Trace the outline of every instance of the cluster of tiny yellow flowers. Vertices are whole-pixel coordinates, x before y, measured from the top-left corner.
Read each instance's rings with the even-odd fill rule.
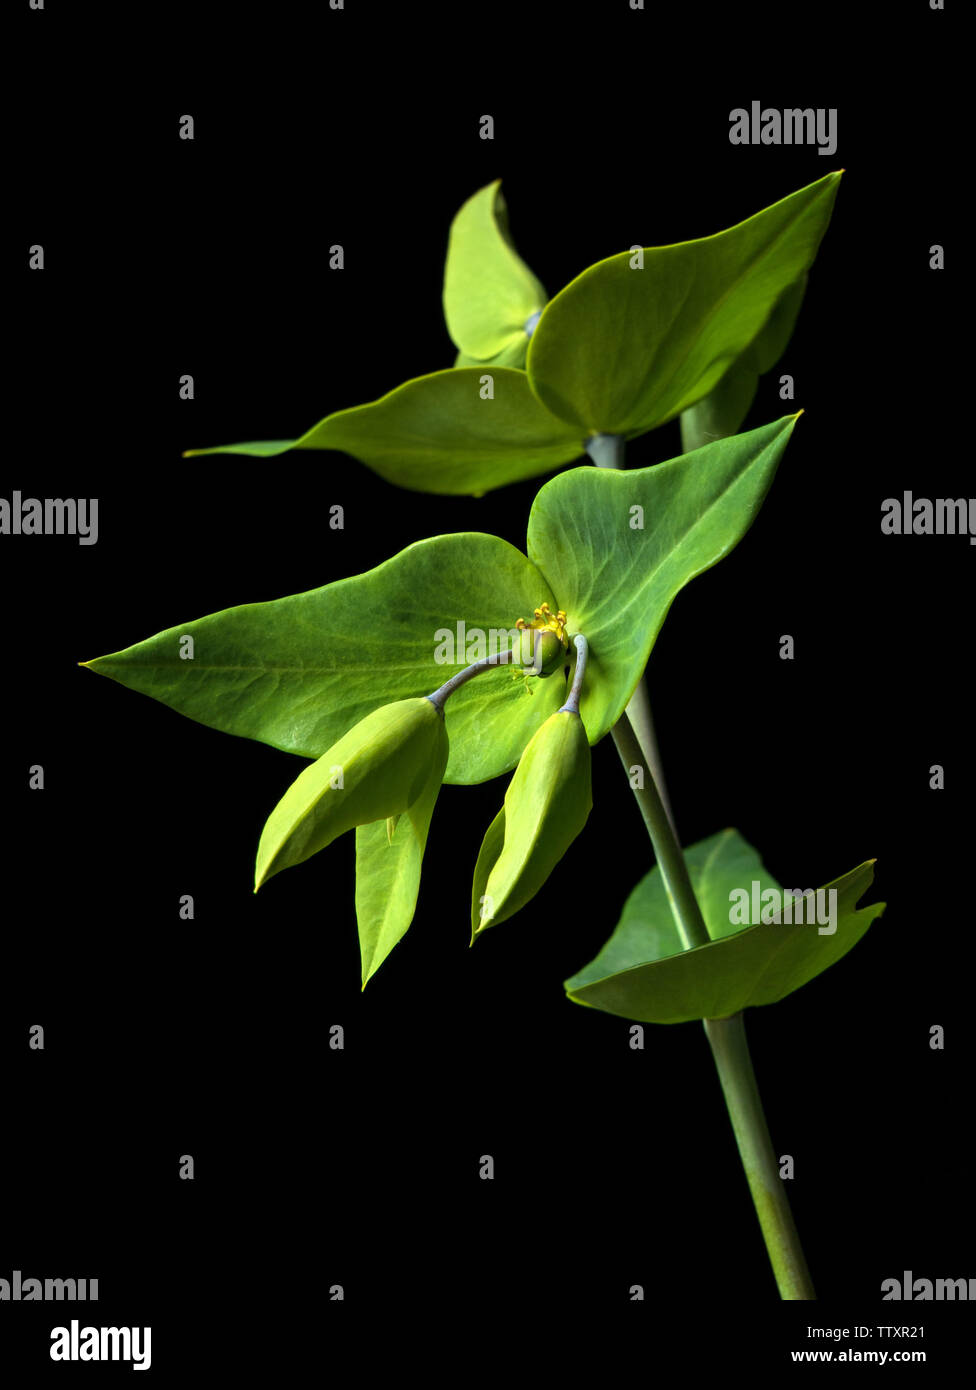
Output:
[[[529,629],[550,630],[555,633],[563,644],[568,646],[568,641],[566,629],[567,614],[561,609],[556,614],[552,613],[548,604],[544,602],[540,607],[535,609],[533,620],[529,622],[521,618],[516,621],[516,628],[520,630]]]
[[[544,602],[534,610],[534,615],[531,621],[520,618],[515,622],[516,629],[522,631],[531,630],[550,631],[555,634],[564,648],[568,648],[568,638],[566,630],[567,615],[562,609],[553,614],[548,604]],[[525,670],[517,669],[512,673],[515,680],[523,680],[526,693],[531,694],[532,688],[530,681],[536,673]]]

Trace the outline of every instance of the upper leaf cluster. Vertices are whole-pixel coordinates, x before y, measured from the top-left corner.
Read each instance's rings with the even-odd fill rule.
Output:
[[[636,437],[682,414],[686,449],[736,430],[745,418],[760,375],[776,361],[790,336],[809,271],[831,215],[841,173],[831,173],[723,232],[675,245],[633,248],[594,263],[547,302],[543,286],[515,252],[498,180],[477,192],[462,207],[451,224],[442,305],[458,353],[455,368],[412,377],[374,402],[335,411],[297,437],[188,450],[192,456],[222,452],[268,457],[290,450],[344,450],[393,483],[418,491],[474,495],[560,467],[580,457],[594,434]]]

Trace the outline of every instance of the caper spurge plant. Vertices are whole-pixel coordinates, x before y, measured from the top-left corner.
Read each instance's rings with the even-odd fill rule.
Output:
[[[270,602],[244,604],[165,631],[86,665],[205,724],[311,759],[268,816],[258,847],[255,888],[354,830],[363,988],[405,934],[414,918],[428,833],[442,782],[472,784],[512,774],[497,814],[472,852],[471,942],[520,916],[583,831],[592,808],[590,748],[611,734],[647,827],[656,862],[633,888],[619,921],[596,958],[565,982],[568,999],[627,1019],[660,1024],[704,1021],[780,1293],[789,1300],[815,1297],[774,1156],[745,1039],[742,1011],[781,1000],[849,952],[885,905],[857,906],[874,878],[869,860],[810,896],[784,893],[750,845],[730,828],[682,851],[669,810],[643,677],[652,646],[678,591],[736,547],[763,504],[798,418],[795,413],[738,434],[759,384],[790,341],[814,258],[829,221],[840,176],[834,172],[721,233],[674,246],[632,247],[589,266],[551,299],[515,251],[498,181],[474,194],[453,219],[442,306],[457,353],[455,365],[411,378],[374,402],[335,411],[296,438],[188,451],[269,456],[289,450],[343,450],[397,485],[431,492],[476,494],[590,458],[544,483],[531,506],[524,550],[480,532],[439,535],[410,546],[366,573]],[[626,442],[680,417],[683,454],[648,467],[624,469]]]

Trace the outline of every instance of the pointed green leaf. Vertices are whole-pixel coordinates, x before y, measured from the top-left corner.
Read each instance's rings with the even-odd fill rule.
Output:
[[[505,804],[501,808],[488,827],[480,848],[473,878],[471,907],[472,935],[472,943],[486,910],[486,897],[485,892],[488,878],[502,850],[505,834]]]
[[[443,291],[443,306],[449,333],[458,349],[478,360],[490,359],[507,347],[526,343],[524,324],[529,317],[543,308],[546,301],[545,289],[515,251],[508,225],[507,210],[499,179],[469,197],[455,217],[450,230]]]
[[[518,618],[554,597],[538,570],[517,549],[494,535],[460,533],[417,542],[371,571],[302,594],[231,608],[169,629],[121,651],[87,662],[90,668],[169,705],[203,724],[311,758],[318,758],[367,713],[394,700],[429,694],[486,651],[474,646],[479,631],[487,642],[492,631],[511,630]],[[503,667],[468,682],[448,700],[444,714],[452,746],[446,781],[470,783],[496,777],[515,766],[528,738],[565,699],[565,683],[557,676],[535,681],[532,699]],[[468,650],[445,638],[455,634],[462,621]],[[192,658],[185,658],[187,636],[193,639]]]
[[[781,356],[792,334],[805,291],[806,275],[783,293],[757,338],[733,364],[709,394],[681,413],[682,452],[690,452],[712,441],[736,433],[745,419],[757,392],[760,376],[768,372]]]
[[[683,452],[692,452],[708,443],[733,435],[747,415],[758,390],[759,376],[740,358],[734,363],[708,395],[681,413],[681,440]]]
[[[399,818],[392,837],[387,836],[388,826],[379,821],[356,829],[356,910],[361,951],[363,988],[410,926],[413,919],[419,890],[422,862],[433,810],[443,778],[448,752],[445,739],[438,758],[431,764],[426,785],[406,815]]]
[[[592,806],[590,749],[582,722],[577,714],[561,710],[550,717],[527,745],[506,793],[503,811],[490,825],[476,866],[472,908],[472,940],[490,926],[495,926],[513,916],[537,894],[584,827]]]
[[[762,329],[779,297],[811,266],[830,217],[840,173],[832,173],[718,235],[670,246],[644,249],[644,268],[632,268],[633,255],[627,251],[592,265],[565,288],[545,308],[528,346],[527,369],[533,390],[552,412],[585,431],[635,436],[662,424],[709,393]]]
[[[376,401],[333,413],[297,439],[247,443],[186,451],[186,456],[231,453],[267,457],[293,449],[335,449],[351,454],[389,482],[410,489],[445,494],[480,494],[508,483],[545,473],[580,456],[584,451],[580,431],[551,415],[532,393],[525,373],[509,366],[448,368],[407,381]],[[493,399],[484,399],[485,375],[492,378]]]
[[[565,984],[568,990],[628,970],[635,965],[679,954],[684,948],[671,910],[663,878],[655,866],[638,882],[625,902],[617,927],[594,960]],[[728,829],[686,848],[684,855],[695,893],[711,939],[719,939],[743,929],[731,921],[729,893],[757,881],[760,892],[781,887],[764,868],[758,852],[734,829]]]
[[[873,861],[869,861],[819,891],[836,894],[834,913],[829,911],[830,897],[778,912],[773,920],[762,921],[763,893],[780,886],[766,873],[755,850],[735,831],[727,830],[685,851],[689,872],[712,940],[707,945],[684,951],[677,933],[658,868],[651,869],[630,895],[616,930],[592,963],[564,983],[572,1000],[631,1020],[666,1023],[730,1016],[746,1007],[778,1002],[842,958],[860,939],[885,908],[882,902],[857,910],[857,903],[873,882]],[[743,927],[733,921],[733,891],[742,890],[750,900],[749,919],[757,924]]]
[[[382,706],[365,717],[295,779],[268,818],[258,845],[255,888],[283,869],[302,863],[351,828],[379,821],[385,834],[387,819],[411,808],[429,780],[431,765],[446,766],[448,739],[441,711],[428,699],[422,696]]]
[[[763,501],[797,417],[792,415],[753,431],[713,443],[689,455],[640,470],[616,470],[582,467],[561,474],[541,487],[532,506],[528,530],[528,552],[554,592],[558,606],[566,612],[569,632],[586,634],[591,649],[580,710],[592,744],[602,737],[619,718],[635,689],[670,605],[683,585],[725,556],[748,530]]]

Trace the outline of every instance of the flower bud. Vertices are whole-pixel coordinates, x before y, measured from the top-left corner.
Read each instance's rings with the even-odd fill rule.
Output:
[[[485,835],[475,872],[472,900],[472,941],[482,930],[509,918],[534,897],[585,825],[592,805],[590,748],[580,715],[564,709],[552,715],[538,730],[526,747],[506,793],[504,805]]]
[[[263,830],[257,853],[255,891],[269,876],[309,858],[350,828],[398,816],[410,807],[422,791],[434,758],[445,755],[447,739],[442,713],[425,697],[402,700],[379,708],[359,722],[294,781],[271,814]]]
[[[561,610],[553,614],[547,601],[534,610],[533,619],[517,619],[516,626],[520,633],[520,641],[515,651],[514,658],[524,671],[542,677],[548,677],[567,660],[568,642],[566,627],[566,614]]]
[[[519,632],[520,642],[518,653],[518,662],[526,671],[541,677],[547,677],[569,660],[565,644],[553,630],[525,628]]]

